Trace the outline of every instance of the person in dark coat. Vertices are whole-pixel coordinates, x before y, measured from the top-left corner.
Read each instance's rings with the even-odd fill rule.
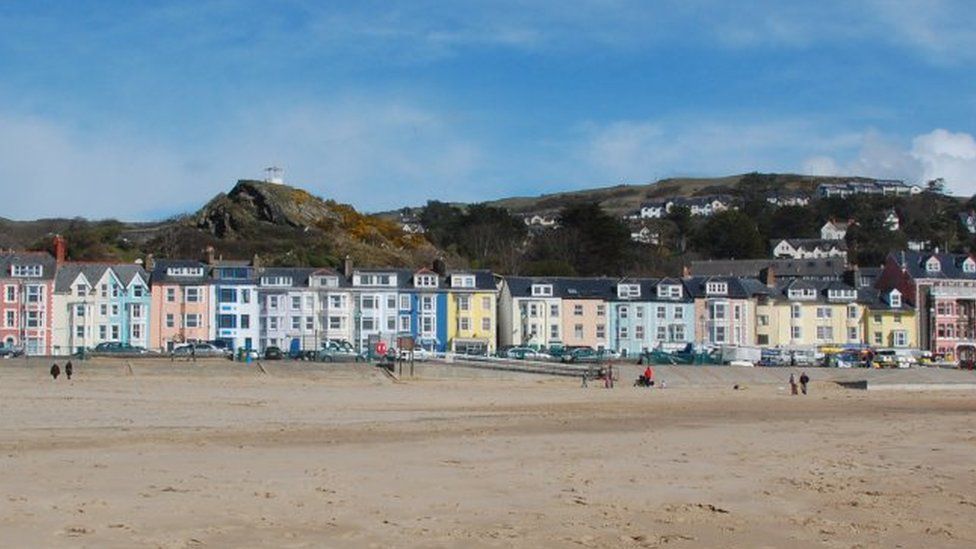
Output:
[[[72,362],[69,360],[66,364],[64,369],[67,379],[70,380],[73,372],[73,369]]]
[[[801,389],[802,394],[807,395],[807,386],[810,380],[810,379],[805,372],[802,372],[800,378],[799,378]]]
[[[57,363],[54,363],[51,368],[50,370],[50,374],[54,380],[56,380],[60,374],[61,372],[59,367]]]

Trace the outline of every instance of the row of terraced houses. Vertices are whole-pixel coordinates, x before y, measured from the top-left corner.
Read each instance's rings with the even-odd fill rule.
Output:
[[[653,348],[674,349],[688,344],[799,347],[861,345],[926,349],[953,358],[971,358],[976,351],[976,260],[969,255],[923,252],[894,252],[870,283],[827,276],[775,276],[772,270],[756,276],[686,276],[660,279],[533,277],[503,277],[484,270],[448,270],[440,260],[426,269],[356,268],[347,260],[340,269],[263,267],[258,260],[229,262],[210,255],[204,260],[147,260],[145,265],[65,262],[63,241],[57,239],[55,256],[34,252],[0,252],[0,345],[21,348],[29,355],[64,355],[116,341],[165,353],[187,342],[222,340],[231,348],[315,349],[330,338],[351,341],[359,350],[380,339],[393,346],[404,335],[430,350],[488,354],[503,346],[583,345],[634,354]]]

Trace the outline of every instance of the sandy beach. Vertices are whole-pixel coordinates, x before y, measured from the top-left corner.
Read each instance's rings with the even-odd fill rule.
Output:
[[[616,389],[580,388],[578,380],[524,376],[429,375],[396,383],[366,366],[294,367],[265,373],[228,364],[167,364],[130,370],[119,363],[76,366],[76,379],[52,381],[43,368],[0,365],[0,545],[7,547],[511,547],[973,547],[976,543],[976,394],[972,391],[854,391],[815,381],[808,397],[790,397],[782,387],[637,389],[621,383]]]

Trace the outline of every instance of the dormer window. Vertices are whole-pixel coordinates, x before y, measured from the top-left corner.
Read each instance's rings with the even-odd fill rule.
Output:
[[[932,257],[926,261],[925,268],[928,273],[937,273],[941,271],[941,265],[939,261],[936,257]]]
[[[261,286],[268,286],[287,287],[292,285],[293,281],[293,277],[279,276],[266,276],[261,278]]]
[[[728,286],[727,282],[708,282],[706,285],[706,294],[711,295],[726,295],[728,292]]]
[[[856,295],[855,290],[851,289],[829,289],[828,292],[828,300],[851,300],[855,299]]]
[[[964,260],[962,264],[962,268],[963,272],[973,274],[971,273],[976,273],[976,262],[970,256]]]
[[[454,288],[475,288],[475,276],[471,275],[452,275],[451,280],[451,286]]]
[[[19,278],[38,278],[42,276],[43,272],[43,266],[38,264],[32,264],[28,265],[12,265],[11,270],[11,276]]]
[[[320,276],[312,278],[312,286],[327,287],[338,287],[338,277],[332,276]]]
[[[640,284],[618,284],[618,298],[637,298],[641,296],[640,288]]]
[[[420,288],[438,288],[438,279],[437,275],[433,274],[417,274],[414,278],[414,283],[415,287]]]
[[[531,288],[531,295],[534,297],[551,297],[553,294],[553,288],[551,284],[533,284]]]
[[[203,267],[169,267],[166,272],[167,276],[180,277],[203,277]]]
[[[85,284],[78,284],[76,287],[76,295],[80,296],[82,297],[87,295],[88,291],[88,286]]]
[[[361,286],[373,286],[396,287],[396,277],[390,274],[384,273],[361,273],[354,276],[354,285]]]
[[[891,308],[900,308],[902,304],[902,297],[901,293],[897,290],[892,290],[889,294],[889,304]]]
[[[675,284],[662,284],[657,287],[657,294],[658,298],[667,299],[680,299],[682,296],[682,286]]]
[[[789,299],[794,300],[808,300],[816,298],[816,291],[811,288],[792,288],[788,290],[788,295]]]

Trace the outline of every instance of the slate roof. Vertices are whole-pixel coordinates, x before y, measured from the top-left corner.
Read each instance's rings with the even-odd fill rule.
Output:
[[[898,265],[905,268],[914,279],[957,279],[976,280],[976,273],[967,273],[962,270],[962,262],[970,256],[966,254],[957,254],[925,252],[906,251],[893,254]],[[936,257],[941,265],[941,270],[936,273],[927,272],[924,265],[932,257]]]
[[[55,258],[46,252],[7,252],[5,253],[0,253],[0,278],[11,278],[11,267],[14,265],[42,265],[42,276],[38,277],[25,278],[24,280],[54,280],[57,264]]]
[[[152,284],[205,285],[209,281],[210,267],[201,261],[178,259],[174,260],[168,259],[156,260],[151,276],[151,280]],[[203,276],[169,276],[166,271],[170,268],[202,268]]]
[[[838,258],[808,259],[791,259],[723,260],[704,260],[691,262],[691,273],[695,276],[718,276],[759,277],[764,269],[773,268],[776,278],[804,278],[837,279],[841,277],[846,269],[845,262]]]
[[[141,266],[133,264],[64,263],[58,267],[55,279],[55,292],[69,292],[79,274],[83,274],[88,283],[93,286],[110,270],[123,286],[127,287],[137,275],[148,284],[149,276]]]

